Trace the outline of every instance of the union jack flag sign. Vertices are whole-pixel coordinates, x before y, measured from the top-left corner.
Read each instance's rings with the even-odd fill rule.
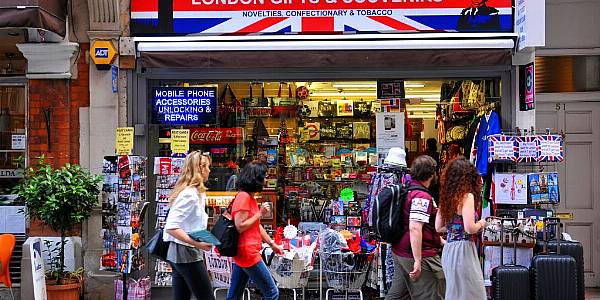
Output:
[[[536,162],[538,158],[538,145],[537,140],[535,136],[517,136],[516,139],[516,145],[518,154],[517,158],[517,162]]]
[[[513,0],[493,0],[483,1],[461,0],[169,0],[131,0],[131,28],[134,36],[151,35],[188,35],[192,34],[211,35],[284,34],[297,34],[316,33],[320,34],[361,33],[434,32],[513,32]]]
[[[489,162],[496,161],[517,161],[518,151],[515,141],[515,136],[508,136],[500,134],[496,135],[492,135],[488,137],[488,145],[489,155],[488,160]]]
[[[538,146],[538,162],[562,162],[564,159],[564,144],[563,146],[564,138],[560,135],[537,135],[536,138]]]

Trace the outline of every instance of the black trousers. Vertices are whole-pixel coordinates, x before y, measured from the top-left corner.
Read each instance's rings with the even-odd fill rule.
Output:
[[[173,271],[172,274],[172,280],[173,300],[190,300],[192,293],[196,299],[207,300],[214,300],[213,291],[212,286],[207,271],[203,262],[198,260],[197,262],[187,263],[171,263]]]

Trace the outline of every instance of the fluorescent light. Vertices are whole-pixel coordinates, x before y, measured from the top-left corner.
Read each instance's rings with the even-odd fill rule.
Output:
[[[425,85],[420,83],[405,83],[405,88],[421,88],[425,87]]]
[[[419,98],[428,99],[437,98],[439,101],[440,95],[441,94],[429,93],[425,93],[411,92],[410,95],[405,96],[408,98]]]
[[[336,92],[314,92],[309,95],[312,97],[343,97],[345,96],[350,97],[354,96],[359,97],[359,96],[372,97],[376,97],[376,93],[374,92],[347,92],[349,93],[343,92],[340,93]]]
[[[440,98],[422,98],[423,101],[428,102],[439,102],[440,100]]]
[[[331,85],[333,86],[331,87],[338,88],[376,88],[377,86],[376,84],[372,83],[335,83]]]
[[[428,106],[407,106],[407,109],[409,112],[414,111],[424,111],[429,112],[433,111],[434,112],[436,111],[436,107]]]
[[[411,119],[434,119],[437,117],[433,114],[416,114],[410,115],[409,113],[408,118]]]

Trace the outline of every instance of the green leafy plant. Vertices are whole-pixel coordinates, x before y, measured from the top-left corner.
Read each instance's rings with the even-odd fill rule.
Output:
[[[53,230],[60,233],[61,241],[52,249],[51,264],[55,269],[50,272],[58,284],[63,284],[63,280],[70,277],[64,270],[65,235],[74,229],[76,225],[85,220],[90,216],[93,208],[98,205],[98,199],[102,177],[93,175],[89,171],[82,169],[79,165],[68,164],[56,169],[46,162],[42,155],[35,165],[27,169],[23,181],[16,186],[14,191],[24,203],[26,208],[25,213],[30,217],[36,218]],[[18,165],[24,165],[21,157],[17,162]],[[58,259],[54,258],[58,254]]]

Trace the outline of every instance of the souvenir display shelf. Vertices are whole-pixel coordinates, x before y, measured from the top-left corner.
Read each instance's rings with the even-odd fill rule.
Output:
[[[352,188],[357,191],[361,190],[360,186],[368,183],[374,166],[377,162],[377,156],[375,148],[375,129],[374,108],[378,106],[378,101],[356,101],[341,99],[339,100],[305,101],[303,105],[306,109],[297,121],[298,133],[285,147],[286,158],[282,170],[282,175],[285,179],[284,193],[286,218],[293,223],[300,221],[314,221],[330,223],[332,215],[337,226],[341,227],[342,216],[346,219],[344,226],[351,224],[358,229],[362,225],[356,222],[351,218],[357,216],[344,214],[333,215],[331,205],[337,199],[343,188]],[[357,192],[353,206],[360,206],[360,196]],[[346,223],[349,216],[353,223]]]
[[[127,282],[127,275],[137,277],[146,269],[146,262],[143,252],[139,250],[145,244],[145,234],[143,225],[146,200],[146,158],[139,156],[105,156],[103,163],[103,171],[104,181],[102,191],[102,224],[101,235],[103,239],[103,252],[100,263],[100,270],[113,271],[123,274],[123,282]],[[124,297],[128,296],[126,287],[123,291]]]
[[[545,217],[555,216],[560,199],[558,173],[551,171],[556,170],[556,164],[564,159],[563,133],[552,134],[548,128],[544,132],[537,131],[533,128],[521,131],[518,127],[514,132],[504,132],[488,137],[490,155],[489,160],[493,170],[491,183],[493,187],[490,197],[496,204],[495,216],[508,216],[519,219],[519,224],[523,224],[524,228],[530,227],[529,237],[525,232],[520,237],[516,244],[518,248],[517,263],[525,266],[529,266],[536,239],[542,239],[543,221]],[[489,278],[492,268],[499,264],[498,250],[500,245],[499,241],[483,241],[484,271],[486,287],[492,284]],[[551,230],[550,237],[555,233]],[[511,246],[514,240],[509,240]]]
[[[224,212],[236,196],[237,192],[216,192],[208,191],[206,194],[206,208],[209,216],[208,227],[211,228],[215,223],[219,215]],[[260,206],[264,202],[269,202],[272,207],[272,214],[261,219],[261,223],[266,230],[273,230],[276,225],[276,202],[277,194],[273,191],[263,191],[255,194],[255,199]]]

